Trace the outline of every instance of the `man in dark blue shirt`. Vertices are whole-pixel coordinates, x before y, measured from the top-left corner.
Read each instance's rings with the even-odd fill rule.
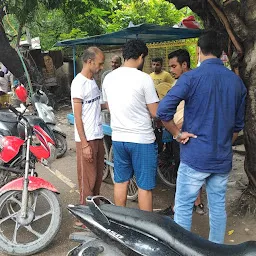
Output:
[[[244,123],[244,117],[246,89],[241,79],[231,71],[224,67],[223,63],[219,58],[222,52],[217,33],[213,32],[209,32],[201,35],[198,42],[199,50],[199,61],[203,63],[197,68],[182,75],[177,82],[160,103],[158,109],[157,114],[165,126],[173,135],[176,140],[181,143],[181,162],[178,173],[176,194],[175,197],[175,213],[174,220],[185,229],[190,230],[191,228],[193,204],[203,183],[206,182],[206,188],[208,201],[210,221],[210,229],[209,240],[218,243],[224,243],[226,224],[225,195],[229,173],[232,167],[232,143],[236,138],[239,131],[243,129]],[[178,105],[181,100],[185,100],[184,120],[181,132],[173,121],[173,117],[176,111]]]

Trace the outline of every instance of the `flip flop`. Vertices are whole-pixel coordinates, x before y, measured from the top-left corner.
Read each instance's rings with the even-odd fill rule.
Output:
[[[206,212],[203,204],[201,202],[200,204],[196,206],[195,204],[193,208],[193,209],[197,214],[202,215],[206,214]]]
[[[82,230],[86,231],[90,231],[82,222],[76,221],[73,227],[73,228]]]

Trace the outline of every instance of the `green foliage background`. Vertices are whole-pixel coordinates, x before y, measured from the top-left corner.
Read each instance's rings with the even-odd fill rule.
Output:
[[[9,31],[10,39],[14,40],[15,33],[9,23],[18,31],[19,26],[25,27],[29,28],[30,33],[32,37],[40,36],[41,44],[43,50],[49,50],[53,48],[54,44],[58,41],[68,39],[74,39],[116,31],[127,27],[130,21],[135,25],[143,23],[150,23],[162,25],[173,25],[179,22],[185,17],[190,15],[194,15],[188,7],[178,11],[174,5],[164,0],[73,0],[8,0],[5,1],[8,10],[9,24],[5,19],[5,31]],[[24,36],[24,28],[23,30],[23,38]]]

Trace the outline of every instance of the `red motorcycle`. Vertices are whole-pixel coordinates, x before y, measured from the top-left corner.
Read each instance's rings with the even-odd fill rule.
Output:
[[[18,112],[15,108],[10,105],[9,109],[16,114],[20,124],[24,125],[25,136],[24,139],[16,136],[6,136],[0,138],[0,162],[9,163],[15,163],[16,158],[18,162],[24,155],[24,168],[23,177],[18,178],[11,181],[5,185],[0,189],[0,251],[12,255],[30,255],[42,250],[54,239],[60,227],[61,221],[61,210],[57,195],[58,191],[50,182],[36,176],[35,167],[36,162],[40,162],[46,164],[56,158],[56,149],[53,136],[37,125],[31,125],[23,113]],[[26,93],[24,89],[24,94],[17,96],[24,101]]]

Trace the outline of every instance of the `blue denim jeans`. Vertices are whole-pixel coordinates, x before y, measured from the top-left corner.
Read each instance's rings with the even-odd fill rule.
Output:
[[[175,213],[174,218],[175,222],[190,232],[191,229],[193,206],[198,194],[201,187],[205,182],[207,195],[209,212],[210,231],[209,236],[209,240],[216,243],[224,243],[224,240],[226,228],[226,218],[225,199],[228,179],[229,173],[225,174],[205,173],[196,171],[185,164],[181,162],[179,167],[177,180],[177,184],[175,198]]]

